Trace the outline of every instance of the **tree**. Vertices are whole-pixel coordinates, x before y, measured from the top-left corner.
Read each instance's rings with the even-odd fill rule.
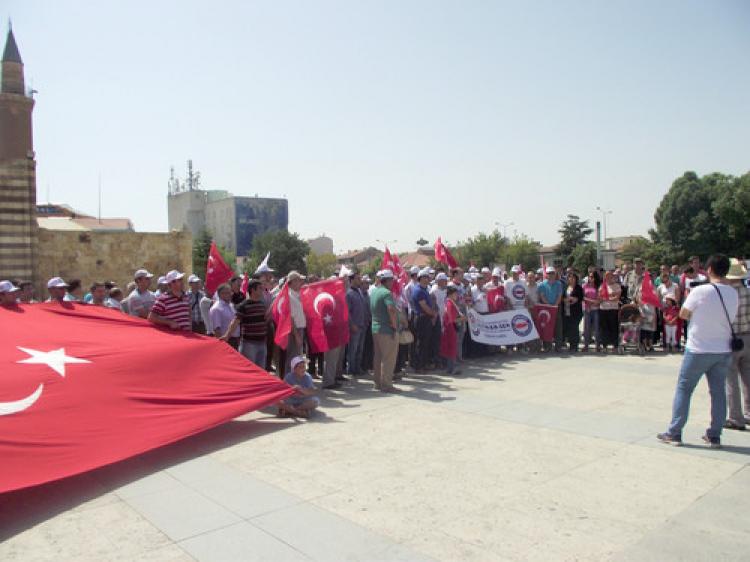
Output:
[[[693,254],[705,258],[711,254],[719,252],[734,256],[744,256],[750,252],[750,172],[738,177],[716,173],[700,177],[690,171],[677,178],[663,198],[654,215],[656,228],[652,232],[653,241],[681,261]]]
[[[203,229],[193,241],[193,272],[205,281],[206,266],[211,244],[213,240],[212,235],[207,229]],[[220,245],[217,244],[217,248],[223,259],[231,268],[235,268],[236,262],[236,254]]]
[[[574,267],[577,271],[583,275],[585,275],[589,266],[597,266],[597,250],[595,242],[586,242],[576,246],[568,258],[568,265]]]
[[[492,233],[488,234],[484,233],[480,233],[460,244],[452,252],[459,263],[467,265],[472,262],[481,266],[485,265],[490,266],[501,262],[507,258],[506,250],[507,242],[502,236],[496,228]]]
[[[538,242],[531,239],[523,235],[515,237],[507,246],[505,250],[506,256],[506,265],[510,267],[515,264],[519,264],[523,267],[524,271],[535,271],[539,265],[539,250],[541,246]]]
[[[254,237],[252,248],[249,253],[245,268],[247,272],[253,272],[269,251],[271,254],[269,265],[281,275],[286,275],[289,271],[294,270],[304,273],[306,269],[305,259],[310,252],[309,244],[300,238],[297,233],[290,233],[285,230],[274,230]]]
[[[561,234],[561,241],[556,249],[557,253],[563,256],[569,256],[578,245],[584,243],[593,230],[589,225],[587,220],[580,220],[579,216],[569,214],[567,219],[561,224],[561,228],[557,231]]]
[[[334,273],[337,266],[337,260],[335,254],[321,254],[319,255],[312,252],[306,257],[306,267],[309,274],[317,275],[318,277],[325,278],[330,276]]]

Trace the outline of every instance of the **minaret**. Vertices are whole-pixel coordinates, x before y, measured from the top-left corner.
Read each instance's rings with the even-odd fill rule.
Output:
[[[32,134],[32,112],[35,102],[25,89],[23,63],[12,30],[9,26],[0,68],[0,279],[23,280],[34,281],[37,286],[39,281],[35,277],[35,264],[37,252],[36,198],[35,165]]]

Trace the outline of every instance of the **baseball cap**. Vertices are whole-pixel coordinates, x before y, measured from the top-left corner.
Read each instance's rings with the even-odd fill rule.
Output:
[[[466,273],[463,275],[463,279],[466,281],[472,281],[472,274],[470,273]]]
[[[469,269],[469,273],[477,273],[478,271],[478,270],[475,266],[471,265]]]
[[[381,270],[377,273],[377,277],[378,277],[382,280],[389,279],[393,279],[394,275],[392,271],[388,269],[383,269],[385,270]]]
[[[296,280],[302,280],[306,279],[306,277],[302,275],[297,271],[293,270],[288,273],[286,280],[289,282]]]
[[[435,274],[435,269],[430,267],[429,269],[428,267],[429,274]]]
[[[191,274],[188,279],[188,283],[200,282],[202,280],[197,275],[193,274]]]
[[[47,284],[47,288],[67,288],[68,284],[60,277],[54,277],[49,280]]]
[[[369,276],[370,275],[364,274],[361,278],[361,280],[369,283],[371,280]]]
[[[511,269],[511,272],[516,273],[520,273],[521,271],[521,267],[518,265],[513,265]]]
[[[152,278],[153,274],[149,273],[146,269],[140,269],[136,271],[134,275],[134,279],[137,279],[145,277],[148,278]]]
[[[0,281],[0,293],[10,293],[20,291],[20,288],[14,286],[9,280]]]
[[[296,357],[292,358],[290,364],[292,369],[294,369],[298,364],[307,362],[303,356],[294,356]]]
[[[429,268],[422,268],[418,273],[418,278],[427,277],[431,276],[430,275],[430,271]]]
[[[548,266],[546,270],[546,273],[555,273],[556,271],[554,267],[550,266]]]
[[[165,284],[167,283],[166,276],[160,276],[158,279],[157,284],[162,285],[160,284]]]
[[[489,267],[485,266],[486,267],[482,267],[481,272],[482,273],[490,273],[490,271]]]
[[[492,272],[492,276],[495,277],[500,277],[502,274],[500,267],[495,267]]]
[[[439,272],[435,278],[436,281],[441,281],[445,280],[446,281],[448,280],[448,276],[443,272]]]
[[[165,281],[166,283],[170,283],[176,280],[182,279],[184,276],[184,274],[176,270],[170,270],[165,277]]]
[[[410,268],[410,273],[411,275],[415,275],[419,274],[420,268],[417,266],[415,265]]]

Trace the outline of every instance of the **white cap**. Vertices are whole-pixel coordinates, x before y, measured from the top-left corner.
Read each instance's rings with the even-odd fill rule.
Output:
[[[436,281],[446,281],[448,280],[448,276],[443,272],[439,272],[435,278]]]
[[[537,274],[542,274],[543,272],[542,268],[538,268],[536,271]]]
[[[556,271],[554,267],[550,266],[549,265],[546,269],[546,273],[555,273]]]
[[[188,279],[188,283],[200,282],[202,280],[197,275],[193,274],[191,274]]]
[[[522,270],[520,266],[521,265],[513,265],[511,269],[511,272],[516,273],[520,273]]]
[[[479,274],[475,272],[470,274],[471,276],[471,280],[473,281],[477,281],[479,278]]]
[[[346,265],[342,265],[338,275],[338,277],[342,278],[351,276],[353,273],[353,271],[349,269]]]
[[[418,274],[418,278],[424,277],[428,277],[430,276],[430,272],[429,268],[423,268],[425,269],[421,269]]]
[[[292,370],[299,364],[301,363],[305,363],[306,361],[304,357],[302,356],[295,356],[295,357],[291,359],[290,363]]]
[[[68,284],[60,277],[55,277],[51,279],[50,279],[47,284],[47,288],[64,288],[68,287]]]
[[[145,277],[148,278],[152,278],[153,274],[149,273],[146,269],[140,269],[136,271],[134,275],[134,279],[137,279]]]
[[[5,280],[0,282],[0,293],[11,293],[15,292],[20,291],[20,288],[14,286],[11,281]]]
[[[160,276],[158,279],[157,284],[162,285],[160,284],[165,284],[167,283],[166,276]]]
[[[369,283],[371,280],[368,274],[363,274],[361,278],[362,281],[367,282]]]
[[[502,275],[502,273],[500,267],[495,267],[492,272],[492,276],[495,277],[501,277]]]
[[[165,278],[165,282],[169,284],[170,283],[176,280],[182,279],[184,276],[184,274],[176,270],[172,270],[167,273],[167,274]]]
[[[415,265],[410,268],[410,273],[411,275],[415,275],[419,274],[420,268],[417,266]]]
[[[429,274],[435,274],[435,270],[434,269],[430,267],[429,269],[428,267]]]
[[[482,266],[481,273],[490,273],[490,271],[489,267],[485,267],[487,266],[483,267]]]
[[[377,272],[377,277],[378,277],[382,280],[388,279],[392,279],[395,277],[394,276],[393,272],[389,269],[384,269]]]
[[[469,273],[478,273],[478,269],[476,267],[472,265],[469,269]]]
[[[287,274],[286,281],[288,282],[296,280],[305,280],[306,278],[305,276],[301,275],[298,271],[294,270],[292,270]]]
[[[472,274],[470,273],[465,273],[463,277],[464,280],[469,282],[472,281]]]

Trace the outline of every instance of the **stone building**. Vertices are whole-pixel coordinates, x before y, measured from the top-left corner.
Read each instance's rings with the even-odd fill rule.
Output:
[[[333,239],[324,234],[315,238],[307,240],[310,248],[310,252],[317,255],[327,255],[334,254]]]
[[[35,266],[38,244],[35,214],[36,198],[36,167],[32,135],[32,115],[34,101],[25,86],[23,63],[11,28],[9,28],[2,57],[0,73],[0,279],[35,279]]]
[[[168,221],[170,230],[189,230],[193,237],[197,237],[203,230],[207,230],[218,244],[232,251],[238,256],[246,256],[251,249],[254,237],[272,230],[286,230],[288,226],[288,200],[281,198],[270,198],[235,196],[224,190],[175,189],[170,181],[170,190],[168,196]]]

